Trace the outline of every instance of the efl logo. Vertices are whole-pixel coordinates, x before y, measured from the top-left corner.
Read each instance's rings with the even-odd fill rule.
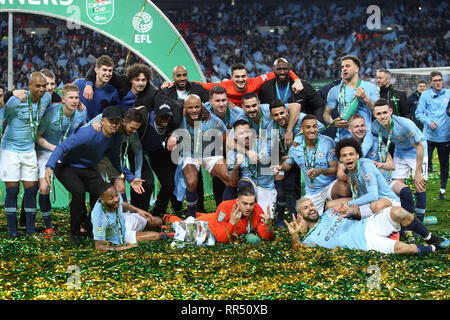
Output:
[[[150,14],[149,14],[145,12],[141,12],[139,13],[138,13],[133,17],[132,22],[133,27],[137,32],[142,33],[146,33],[150,31],[152,29],[153,25],[153,19]],[[150,39],[148,34],[136,34],[134,38],[136,44],[137,43],[149,43],[153,42]]]

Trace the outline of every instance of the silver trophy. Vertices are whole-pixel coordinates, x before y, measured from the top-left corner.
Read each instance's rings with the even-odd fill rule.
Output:
[[[180,224],[185,231],[186,233],[185,237],[185,241],[192,244],[196,243],[198,234],[199,232],[199,223],[196,221],[184,221],[180,223]]]

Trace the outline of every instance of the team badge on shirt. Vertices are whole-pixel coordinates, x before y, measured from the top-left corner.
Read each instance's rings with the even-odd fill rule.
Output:
[[[371,179],[371,177],[370,173],[367,173],[367,174],[363,176],[363,180],[367,182]]]
[[[225,213],[221,211],[218,216],[218,220],[219,222],[223,221],[226,215]]]
[[[318,152],[317,155],[318,159],[322,159],[324,157],[324,153],[322,152]]]
[[[105,235],[105,232],[103,228],[102,227],[98,227],[96,230],[96,232],[97,236],[101,236]]]

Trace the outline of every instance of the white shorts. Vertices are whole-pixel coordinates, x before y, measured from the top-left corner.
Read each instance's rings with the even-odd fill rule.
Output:
[[[199,171],[201,166],[203,166],[208,173],[211,173],[212,170],[215,165],[219,160],[223,159],[223,156],[215,156],[195,159],[189,156],[185,156],[184,158],[183,156],[183,170],[186,165],[191,164],[195,166],[197,170],[198,171]]]
[[[40,179],[45,178],[45,170],[46,170],[45,166],[49,159],[52,153],[53,152],[37,151],[36,152],[38,164],[38,178]]]
[[[136,232],[140,232],[144,230],[146,226],[147,222],[147,220],[143,217],[137,213],[131,212],[123,212],[125,223],[125,239],[126,243],[133,244],[137,243],[136,236]]]
[[[332,188],[334,185],[338,180],[337,179],[333,181],[326,187],[321,191],[315,194],[309,195],[311,194],[306,194],[307,197],[311,200],[318,210],[319,215],[323,215],[326,200],[332,200],[331,194]]]
[[[415,175],[416,167],[416,159],[403,159],[396,157],[395,156],[393,160],[396,168],[393,172],[392,170],[391,178],[394,179],[408,179],[410,176],[411,170],[413,176]],[[427,181],[428,177],[428,159],[425,155],[423,160],[422,167],[422,174],[423,176]]]
[[[367,218],[378,213],[374,213],[370,208],[371,203],[363,205],[362,205],[358,208],[360,208],[361,219]],[[391,199],[387,199],[391,202],[391,207],[393,206],[397,206],[401,207],[401,203]]]
[[[35,151],[27,152],[20,152],[20,153],[2,149],[0,155],[0,173],[1,181],[7,182],[30,181],[38,181],[38,167],[36,153]]]
[[[383,210],[379,213],[371,216],[367,218],[367,222],[365,231],[365,235],[367,250],[372,250],[383,253],[394,253],[394,247],[396,240],[390,239],[389,236],[394,232],[399,232],[402,226],[398,223],[393,221],[390,215],[390,211],[392,207],[388,207]]]
[[[121,178],[121,175],[111,162],[109,158],[105,157],[95,166],[95,170],[102,176],[103,180],[107,181],[107,180],[111,181],[112,179]]]

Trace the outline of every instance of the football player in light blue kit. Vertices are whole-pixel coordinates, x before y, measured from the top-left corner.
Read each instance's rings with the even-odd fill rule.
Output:
[[[239,146],[236,150],[229,150],[227,154],[227,161],[229,176],[235,177],[234,170],[238,170],[239,178],[237,185],[237,189],[246,184],[251,184],[256,192],[256,202],[263,208],[269,208],[270,214],[270,218],[273,219],[277,193],[274,182],[274,172],[271,166],[272,162],[271,154],[272,146],[268,138],[264,141],[257,139],[255,131],[251,129],[249,124],[246,120],[242,119],[236,121],[234,125],[234,138]],[[255,163],[249,160],[246,152],[250,149],[254,149],[258,157],[258,161]],[[223,200],[232,200],[226,199],[225,195]]]
[[[330,209],[320,216],[316,207],[308,197],[303,197],[298,201],[297,206],[298,214],[296,218],[293,214],[291,223],[285,222],[291,235],[293,249],[299,249],[303,247],[318,246],[331,249],[340,247],[341,248],[354,249],[366,251],[372,250],[387,254],[420,254],[427,253],[448,248],[450,241],[433,234],[418,219],[401,207],[388,207],[378,214],[362,220],[353,220],[354,216],[359,214],[359,207],[355,204],[350,206],[346,211],[339,214]],[[403,228],[413,231],[425,239],[428,245],[409,244],[388,238],[390,234],[399,230]],[[304,234],[302,243],[300,242],[299,233]]]
[[[27,97],[27,101],[23,103],[16,97],[11,97],[3,108],[4,109],[4,120],[8,121],[8,125],[2,138],[1,144],[0,163],[0,172],[1,180],[5,182],[6,193],[5,198],[5,211],[7,218],[7,223],[10,237],[17,237],[17,199],[19,191],[19,184],[21,180],[24,188],[24,205],[26,217],[26,230],[27,236],[35,233],[36,200],[38,176],[38,170],[37,159],[35,149],[35,144],[39,124],[43,116],[45,111],[51,102],[51,96],[46,91],[47,82],[44,75],[39,72],[35,72],[30,75],[28,86],[29,90]]]
[[[277,193],[277,225],[280,227],[284,227],[284,213],[286,206],[290,214],[295,213],[296,191],[296,185],[300,182],[297,178],[300,172],[298,166],[295,166],[285,174],[282,171],[275,175],[274,179],[275,186]],[[267,127],[268,133],[275,129],[278,138],[275,142],[279,144],[280,158],[287,157],[290,146],[286,145],[284,138],[290,118],[289,111],[282,100],[276,99],[270,105],[270,113],[272,120]],[[301,134],[301,123],[306,114],[301,111],[299,117],[292,131],[294,137]],[[319,130],[325,126],[322,123],[318,122]]]
[[[386,150],[385,144],[376,137],[371,134],[371,132],[367,132],[364,117],[359,114],[353,114],[349,119],[349,124],[348,128],[354,138],[360,142],[363,157],[371,160],[386,180],[391,188],[400,199],[401,206],[410,212],[414,212],[414,201],[412,192],[410,188],[400,181],[393,181],[390,175],[390,171],[395,170],[395,165],[391,156]],[[348,176],[345,172],[345,167],[341,162],[338,166],[337,178],[348,182]]]
[[[180,202],[186,195],[187,211],[187,215],[195,217],[197,208],[197,194],[198,172],[202,166],[213,176],[218,177],[226,185],[230,185],[229,180],[227,166],[224,160],[223,153],[217,155],[215,151],[220,151],[226,139],[226,127],[219,118],[212,114],[209,120],[205,121],[198,121],[201,119],[200,114],[202,107],[202,103],[199,95],[191,94],[184,101],[184,117],[179,129],[175,130],[171,136],[177,138],[182,136],[182,142],[176,147],[181,149],[182,154],[181,159],[178,163],[177,169],[175,175],[175,189],[174,193]],[[213,142],[207,144],[206,142],[212,138]],[[173,153],[172,160],[174,161]]]
[[[285,172],[291,170],[295,161],[301,170],[305,178],[306,195],[308,195],[319,209],[319,214],[322,214],[326,200],[331,200],[341,196],[349,196],[349,190],[348,183],[336,180],[336,175],[338,162],[334,152],[335,142],[330,138],[318,133],[318,122],[316,117],[312,115],[307,115],[303,118],[301,130],[303,134],[295,138],[293,146],[289,148],[288,158],[284,160],[278,169]]]
[[[38,164],[39,182],[39,205],[45,226],[45,237],[51,237],[54,232],[51,221],[51,206],[49,193],[51,189],[45,180],[45,165],[55,147],[73,134],[77,129],[85,123],[87,114],[86,108],[82,112],[77,109],[80,104],[79,94],[79,90],[77,86],[73,84],[65,84],[62,89],[62,104],[52,104],[46,111],[39,125],[36,151]]]
[[[379,97],[378,88],[373,84],[369,82],[361,80],[358,73],[361,66],[360,60],[355,56],[348,55],[341,58],[341,74],[342,80],[340,84],[330,89],[328,96],[323,118],[327,124],[334,124],[337,129],[335,141],[346,137],[350,137],[351,135],[347,128],[348,122],[342,119],[345,110],[355,104],[357,104],[356,112],[363,116],[370,132],[370,127],[372,116],[373,104]],[[335,108],[338,112],[338,117],[332,120],[332,112]]]
[[[154,217],[149,213],[124,202],[118,191],[110,183],[105,183],[100,191],[100,198],[96,203],[91,213],[91,220],[93,227],[93,234],[95,249],[102,251],[120,251],[137,246],[137,242],[146,241],[154,241],[168,238],[167,233],[160,233],[153,231],[143,231],[148,228],[160,227],[163,221],[158,217]],[[109,242],[117,246],[111,246],[106,243]]]
[[[415,213],[422,222],[425,215],[426,207],[426,185],[428,165],[427,146],[427,142],[424,135],[416,125],[411,120],[393,115],[393,111],[386,99],[378,99],[374,106],[374,115],[376,119],[372,125],[372,134],[386,138],[387,150],[392,142],[395,146],[395,150],[393,158],[396,169],[392,173],[392,179],[404,183],[410,176],[410,172],[412,171],[416,193],[416,208]]]
[[[235,121],[239,119],[247,119],[246,113],[242,108],[234,106],[229,102],[226,90],[222,86],[218,85],[212,88],[209,92],[209,102],[205,103],[205,106],[208,111],[216,116],[222,120],[227,129],[232,129]]]
[[[250,92],[243,95],[242,100],[242,108],[245,112],[247,117],[247,121],[249,122],[251,127],[257,132],[258,136],[260,135],[260,129],[267,129],[269,125],[272,121],[269,104],[260,104],[257,94],[253,92]],[[296,103],[285,104],[286,109],[288,109],[290,114],[289,121],[286,128],[283,138],[286,145],[291,146],[293,139],[293,130],[298,120],[300,113],[301,108],[300,104]]]
[[[385,178],[373,163],[371,159],[363,158],[360,142],[353,138],[344,138],[336,143],[335,151],[339,159],[345,167],[348,173],[352,197],[350,198],[343,198],[334,200],[328,203],[326,209],[333,208],[337,210],[340,206],[346,209],[354,203],[360,208],[361,220],[379,212],[386,207],[395,206],[400,206],[400,200],[391,189]]]
[[[224,124],[228,130],[232,130],[236,120],[243,119],[247,119],[245,111],[241,108],[236,106],[229,102],[228,95],[226,89],[219,85],[216,85],[209,90],[209,102],[205,103],[205,106],[208,111],[218,117]],[[235,188],[230,186],[225,186],[219,178],[213,176],[212,181],[213,192],[217,205],[224,200],[229,200],[237,197]],[[201,188],[200,192],[203,191],[203,186],[201,185],[198,187]],[[224,144],[224,151],[226,148],[226,144]]]
[[[429,170],[432,164],[431,164],[434,148],[437,148],[440,166],[440,186],[439,199],[444,199],[449,173],[450,134],[450,117],[447,113],[450,97],[450,90],[444,87],[442,74],[438,71],[433,71],[430,75],[430,88],[421,94],[415,113],[417,119],[424,124],[423,132],[427,140],[428,146],[428,150]]]

